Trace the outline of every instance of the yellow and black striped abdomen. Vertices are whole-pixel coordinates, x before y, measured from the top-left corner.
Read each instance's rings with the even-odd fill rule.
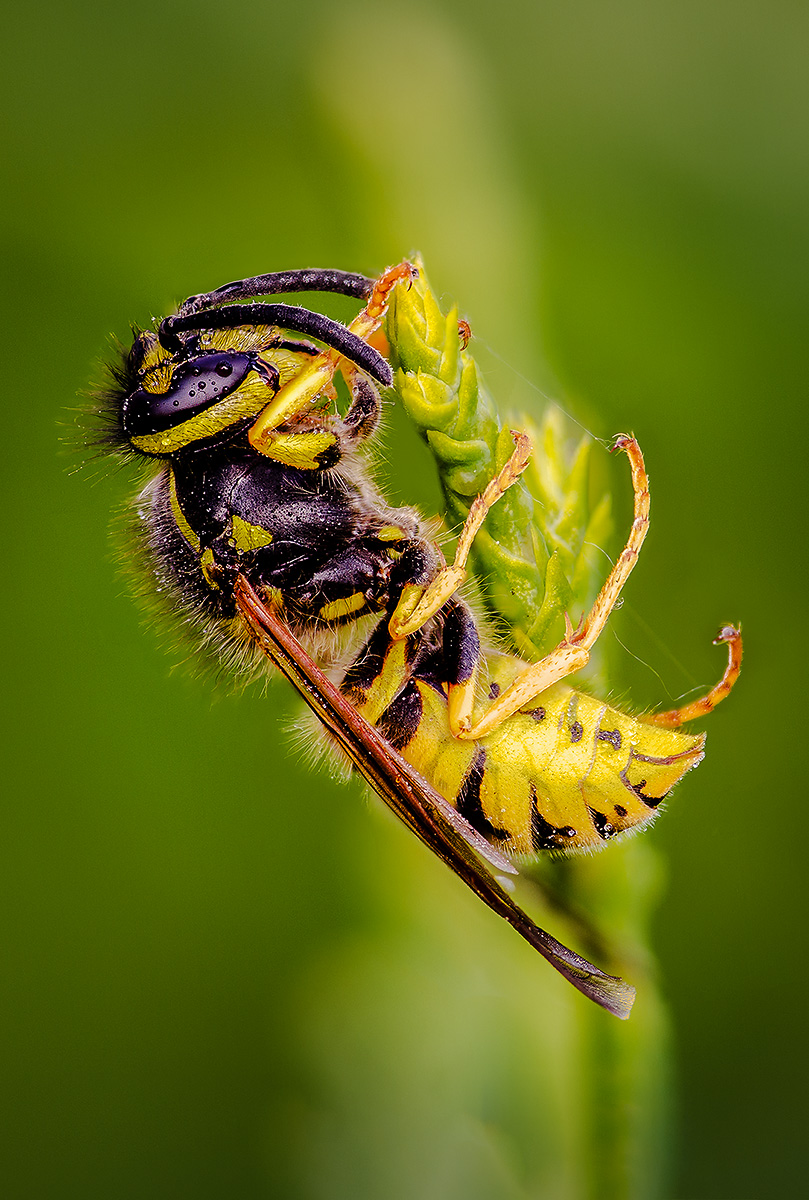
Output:
[[[443,794],[479,832],[512,854],[532,855],[542,851],[579,851],[599,849],[609,839],[652,821],[659,804],[679,779],[703,758],[704,735],[691,735],[650,725],[562,684],[554,686],[487,736],[473,743],[456,740],[449,731],[445,697],[429,684],[417,679],[414,684],[422,703],[419,723],[402,749],[403,756]],[[492,690],[504,689],[525,664],[507,656],[495,656],[488,665]]]

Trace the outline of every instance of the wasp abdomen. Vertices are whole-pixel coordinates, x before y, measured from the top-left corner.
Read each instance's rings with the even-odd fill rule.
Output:
[[[418,730],[402,751],[410,763],[428,778],[476,829],[511,853],[528,856],[543,851],[591,851],[601,848],[607,841],[652,822],[660,802],[684,774],[699,763],[703,755],[704,736],[656,728],[560,683],[543,695],[540,720],[537,707],[515,714],[491,734],[471,743],[454,739],[449,730],[445,695],[421,681],[422,718]],[[522,665],[519,660],[498,656],[489,672],[503,689]]]

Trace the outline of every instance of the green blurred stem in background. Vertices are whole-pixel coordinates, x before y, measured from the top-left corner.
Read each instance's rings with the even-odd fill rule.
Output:
[[[569,1003],[575,1009],[580,1047],[570,1070],[582,1072],[579,1090],[585,1105],[580,1151],[592,1197],[645,1200],[665,1193],[671,1112],[667,1017],[654,981],[653,957],[647,941],[647,922],[659,892],[660,865],[651,846],[637,840],[593,858],[546,858],[522,870],[557,921],[564,921],[582,951],[638,986],[638,1001],[630,1021],[623,1026],[570,991]],[[498,634],[525,658],[538,660],[562,639],[565,611],[574,619],[590,605],[602,580],[606,559],[598,552],[611,533],[610,495],[592,495],[591,436],[570,439],[571,422],[557,406],[549,407],[538,429],[527,416],[516,417],[513,425],[530,433],[535,447],[531,466],[488,513],[470,559],[483,606]],[[459,335],[457,309],[443,314],[420,263],[420,275],[409,288],[397,287],[388,316],[387,326],[396,396],[428,446],[438,469],[447,527],[458,534],[473,501],[513,453],[511,426],[503,424]],[[595,674],[604,682],[603,656],[598,656]]]

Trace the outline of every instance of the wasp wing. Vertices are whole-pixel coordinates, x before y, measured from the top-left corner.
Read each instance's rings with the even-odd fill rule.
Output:
[[[295,687],[377,793],[402,821],[497,914],[504,919],[579,991],[620,1018],[628,1018],[636,990],[617,977],[605,973],[543,931],[510,897],[480,860],[483,855],[496,869],[514,872],[514,866],[485,841],[419,773],[355,709],[305,651],[277,611],[263,601],[244,577],[239,575],[235,588],[236,606],[259,647]]]

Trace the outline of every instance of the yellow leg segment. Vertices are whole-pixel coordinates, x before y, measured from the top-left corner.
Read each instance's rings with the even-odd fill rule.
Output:
[[[314,406],[324,390],[331,382],[342,358],[337,350],[330,348],[321,352],[278,392],[254,422],[248,434],[251,445],[261,453],[266,453],[266,447],[272,442],[274,429],[291,421]],[[385,314],[391,289],[400,281],[412,279],[415,268],[407,261],[389,269],[378,279],[364,308],[347,328],[365,341],[375,332]]]
[[[458,736],[458,731],[470,727],[477,694],[477,686],[480,670],[480,665],[478,662],[470,679],[462,683],[448,686],[447,713],[449,727],[454,736]]]
[[[564,640],[541,661],[528,667],[495,701],[476,724],[472,725],[468,719],[452,732],[464,740],[483,737],[548,688],[585,666],[589,660],[591,650],[603,629],[634,566],[648,529],[650,501],[647,475],[641,451],[634,437],[620,436],[614,444],[612,450],[623,450],[629,458],[634,492],[634,520],[626,545],[591,609],[574,630],[566,613],[566,631]]]
[[[466,578],[466,564],[473,541],[490,509],[527,467],[532,449],[530,438],[524,433],[512,431],[516,449],[503,468],[471,505],[459,539],[453,564],[442,568],[433,580],[423,588],[416,586],[405,588],[400,601],[389,622],[389,631],[393,640],[399,640],[417,631],[443,607]]]

